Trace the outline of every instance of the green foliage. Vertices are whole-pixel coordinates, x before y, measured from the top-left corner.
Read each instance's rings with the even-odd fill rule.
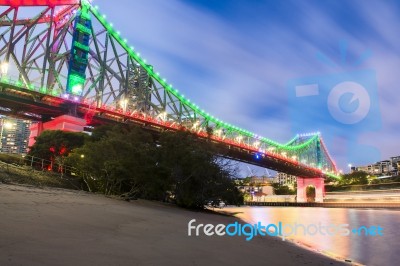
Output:
[[[0,183],[21,184],[39,187],[54,187],[70,189],[80,189],[81,187],[79,181],[74,178],[68,177],[60,178],[60,174],[52,172],[44,171],[37,171],[29,166],[14,165],[14,163],[10,164],[0,163]]]
[[[243,195],[238,191],[232,178],[236,171],[229,162],[216,156],[217,150],[209,140],[200,140],[188,132],[163,132],[157,140],[150,132],[134,126],[124,125],[112,126],[111,125],[96,128],[90,137],[81,133],[72,133],[60,131],[44,131],[36,140],[35,145],[31,148],[30,155],[56,162],[62,166],[67,165],[74,167],[89,191],[103,193],[107,195],[124,195],[130,198],[140,198],[160,200],[174,200],[178,205],[189,208],[203,208],[205,202],[214,199],[220,199],[232,204],[243,204]]]
[[[102,139],[103,138],[107,137],[108,132],[113,130],[116,127],[112,125],[104,125],[102,126],[96,127],[93,131],[89,140],[92,141],[98,141]],[[118,128],[121,128],[121,126],[119,126],[115,129],[118,130]]]
[[[252,177],[250,176],[245,177],[242,181],[244,186],[245,185],[253,185],[251,181],[252,179]]]
[[[29,155],[43,159],[49,160],[53,160],[58,157],[65,157],[70,153],[73,148],[81,147],[84,143],[87,135],[83,133],[69,132],[59,130],[54,131],[46,131],[42,132],[40,136],[37,137],[34,145],[30,148]]]
[[[335,183],[328,185],[324,186],[327,192],[340,191],[352,191],[363,190],[374,189],[374,184],[378,184],[386,181],[382,181],[374,176],[369,176],[369,174],[365,172],[359,171],[355,171],[353,172],[348,174],[344,174],[341,178],[341,179],[336,181]]]
[[[215,156],[216,152],[214,146],[209,142],[199,140],[189,133],[179,132],[163,132],[159,139],[155,139],[149,132],[133,126],[117,126],[115,127],[101,127],[95,130],[90,138],[83,147],[74,150],[68,158],[68,163],[79,169],[81,175],[89,190],[108,194],[127,195],[134,198],[138,197],[159,200],[174,199],[178,205],[190,208],[202,208],[206,200],[218,198],[236,204],[243,203],[243,198],[231,178],[234,172],[229,163]]]
[[[368,173],[360,171],[355,171],[349,174],[344,174],[339,182],[339,185],[361,185],[368,184]]]
[[[292,189],[290,188],[286,185],[281,185],[278,183],[273,183],[272,186],[274,189],[274,193],[277,195],[295,195],[297,193],[296,189]]]
[[[315,202],[315,200],[316,192],[315,187],[311,186],[307,186],[306,188],[306,192],[307,202]]]
[[[12,154],[0,153],[0,161],[10,164],[15,164],[22,165],[23,163],[23,158],[14,154]]]
[[[113,128],[109,128],[101,134],[103,136],[95,135],[94,140],[88,142],[82,147],[73,151],[68,159],[68,163],[76,166],[82,173],[85,182],[88,186],[89,190],[108,194],[136,193],[147,189],[144,185],[150,179],[154,176],[154,170],[156,163],[154,156],[155,145],[148,144],[154,142],[151,135],[135,127],[129,128],[125,128],[121,126],[117,126]]]
[[[177,204],[183,206],[191,208],[198,208],[203,206],[205,200],[220,198],[231,203],[237,204],[241,203],[243,199],[235,185],[232,179],[234,171],[229,163],[215,156],[216,151],[214,146],[208,142],[199,141],[191,134],[184,132],[179,132],[175,133],[167,132],[161,136],[160,143],[160,167],[174,189],[174,193]]]
[[[340,180],[337,180],[339,179],[329,176],[328,175],[324,181],[325,184],[336,183]]]

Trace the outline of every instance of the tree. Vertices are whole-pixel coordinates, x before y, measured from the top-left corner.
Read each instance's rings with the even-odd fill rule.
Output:
[[[282,185],[278,183],[273,183],[272,186],[274,189],[274,193],[277,195],[294,195],[296,194],[296,190],[294,190],[290,189],[287,185]]]
[[[340,185],[361,185],[368,184],[368,173],[361,171],[355,171],[353,172],[348,174],[344,174],[339,182]]]
[[[82,148],[74,150],[69,159],[69,162],[77,167],[80,171],[85,183],[90,191],[99,191],[105,194],[121,194],[128,193],[135,197],[147,192],[145,185],[154,175],[156,167],[156,158],[155,151],[156,147],[152,135],[136,127],[116,126],[98,129],[101,134],[95,134]]]
[[[306,191],[307,202],[315,202],[316,191],[314,186],[307,186]]]
[[[72,132],[67,132],[59,130],[53,131],[45,131],[40,134],[36,139],[35,144],[30,148],[29,155],[50,161],[52,163],[56,163],[62,167],[65,163],[65,159],[72,150],[83,145],[85,141],[88,136],[84,133]]]
[[[107,194],[126,195],[148,199],[163,200],[170,198],[174,199],[178,205],[190,208],[203,208],[205,200],[214,199],[220,199],[236,204],[242,203],[243,198],[232,179],[235,170],[229,162],[216,156],[217,151],[211,141],[200,140],[188,132],[163,132],[158,139],[143,129],[133,126],[116,126],[96,129],[83,147],[74,150],[69,157],[69,163],[76,167],[90,191],[97,191]]]
[[[232,179],[235,171],[229,162],[216,156],[217,152],[216,149],[212,143],[199,140],[191,134],[186,132],[164,132],[160,139],[160,169],[167,179],[176,201],[178,205],[191,208],[203,208],[205,200],[221,199],[234,204],[239,204],[243,201],[243,197],[238,190]]]

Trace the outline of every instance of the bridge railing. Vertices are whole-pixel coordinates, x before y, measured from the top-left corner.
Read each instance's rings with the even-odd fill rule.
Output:
[[[44,171],[50,171],[58,173],[62,175],[66,174],[69,175],[77,175],[79,172],[77,168],[71,166],[64,163],[57,162],[56,160],[49,160],[33,156],[27,155],[21,155],[5,153],[0,153],[1,157],[0,158],[3,162],[17,167],[28,167],[35,170]]]

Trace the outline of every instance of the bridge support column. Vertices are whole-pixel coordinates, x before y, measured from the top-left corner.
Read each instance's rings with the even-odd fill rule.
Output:
[[[39,136],[43,131],[48,130],[59,130],[73,132],[82,132],[86,125],[86,121],[87,120],[67,115],[62,115],[50,121],[46,122],[42,122],[36,123],[31,125],[30,129],[30,133],[28,147],[31,147],[35,142],[35,137]]]
[[[315,188],[315,202],[323,202],[323,198],[325,193],[324,184],[324,178],[320,177],[309,178],[301,177],[297,177],[297,202],[306,202],[308,201],[307,197],[306,192],[307,187],[311,186]]]

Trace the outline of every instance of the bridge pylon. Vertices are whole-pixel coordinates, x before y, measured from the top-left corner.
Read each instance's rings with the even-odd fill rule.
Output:
[[[323,202],[323,198],[325,194],[324,179],[323,177],[317,177],[311,178],[307,177],[297,177],[297,202],[308,202],[312,201],[317,202]],[[315,198],[311,199],[307,197],[307,187],[311,187],[315,188]]]

